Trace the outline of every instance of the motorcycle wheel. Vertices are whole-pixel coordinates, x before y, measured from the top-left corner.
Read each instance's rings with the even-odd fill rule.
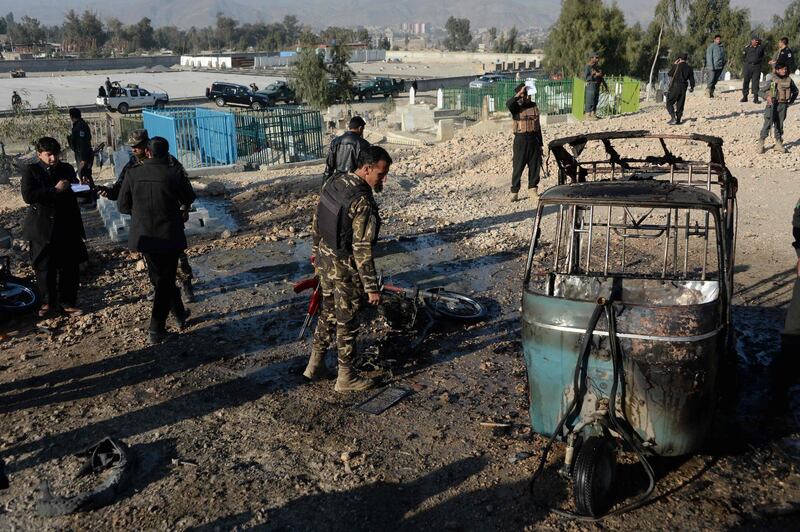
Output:
[[[586,439],[580,447],[575,461],[573,474],[574,482],[574,493],[576,508],[579,514],[594,517],[600,517],[610,508],[613,484],[616,474],[616,465],[615,452],[611,438],[594,436]]]
[[[40,305],[41,300],[39,295],[31,283],[15,277],[8,277],[0,281],[0,316],[8,317],[33,311]]]
[[[484,318],[487,313],[486,307],[477,301],[462,294],[446,290],[440,287],[424,290],[420,294],[427,308],[433,313],[435,317],[440,318],[457,321],[468,322],[478,321]]]

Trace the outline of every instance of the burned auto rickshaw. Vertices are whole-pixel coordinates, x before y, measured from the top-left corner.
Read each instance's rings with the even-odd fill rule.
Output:
[[[550,438],[531,483],[533,489],[556,439],[567,443],[561,474],[572,478],[576,512],[553,510],[563,515],[593,520],[627,511],[644,504],[654,493],[655,478],[647,456],[679,456],[698,451],[710,430],[725,367],[735,363],[732,354],[731,298],[734,260],[736,181],[724,164],[721,138],[698,135],[666,136],[636,131],[591,134],[555,140],[549,144],[559,170],[558,184],[540,195],[524,280],[522,332],[532,429]],[[632,501],[612,509],[617,453],[622,450],[635,452],[649,479],[649,488]],[[625,157],[625,147],[632,147],[635,156]],[[651,155],[640,155],[649,144]]]

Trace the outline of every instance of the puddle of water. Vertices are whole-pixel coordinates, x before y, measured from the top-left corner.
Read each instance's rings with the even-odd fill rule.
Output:
[[[377,268],[384,273],[386,279],[404,284],[418,284],[425,287],[442,286],[468,294],[476,294],[490,290],[497,281],[496,276],[516,257],[512,252],[500,252],[480,257],[471,256],[474,252],[468,252],[460,242],[449,241],[445,235],[431,233],[401,238],[395,241],[387,242],[378,248]]]
[[[253,248],[241,249],[225,249],[215,250],[192,260],[192,265],[196,272],[196,276],[201,284],[206,287],[215,287],[224,286],[228,288],[297,280],[304,275],[310,274],[312,270],[309,260],[311,247],[311,240],[300,240],[291,246],[288,241],[272,242],[265,242]]]

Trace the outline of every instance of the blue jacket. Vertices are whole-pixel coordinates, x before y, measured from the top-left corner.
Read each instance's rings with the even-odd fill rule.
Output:
[[[712,42],[708,47],[706,51],[706,68],[713,70],[719,70],[723,69],[726,63],[726,53],[724,45]]]

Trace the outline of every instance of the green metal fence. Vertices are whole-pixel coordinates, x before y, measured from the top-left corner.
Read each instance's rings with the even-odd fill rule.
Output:
[[[608,89],[601,88],[597,111],[597,116],[610,116],[639,111],[640,81],[629,77],[622,77],[609,77],[605,78]],[[573,79],[572,102],[572,114],[579,119],[583,119],[585,111],[586,82],[582,79],[577,77]]]
[[[444,98],[443,105],[444,109],[461,111],[461,116],[470,120],[476,120],[480,118],[485,100],[490,114],[498,112],[503,113],[507,112],[506,105],[507,100],[514,96],[516,87],[521,81],[499,81],[486,88],[465,88],[443,89]],[[539,107],[542,114],[567,114],[571,112],[573,95],[572,80],[558,81],[536,79],[534,83],[535,93],[532,97]]]
[[[324,156],[323,132],[324,126],[320,112],[306,107],[292,106],[278,106],[258,111],[246,110],[234,111],[237,137],[237,148],[239,161],[268,165],[273,165],[317,159]]]

